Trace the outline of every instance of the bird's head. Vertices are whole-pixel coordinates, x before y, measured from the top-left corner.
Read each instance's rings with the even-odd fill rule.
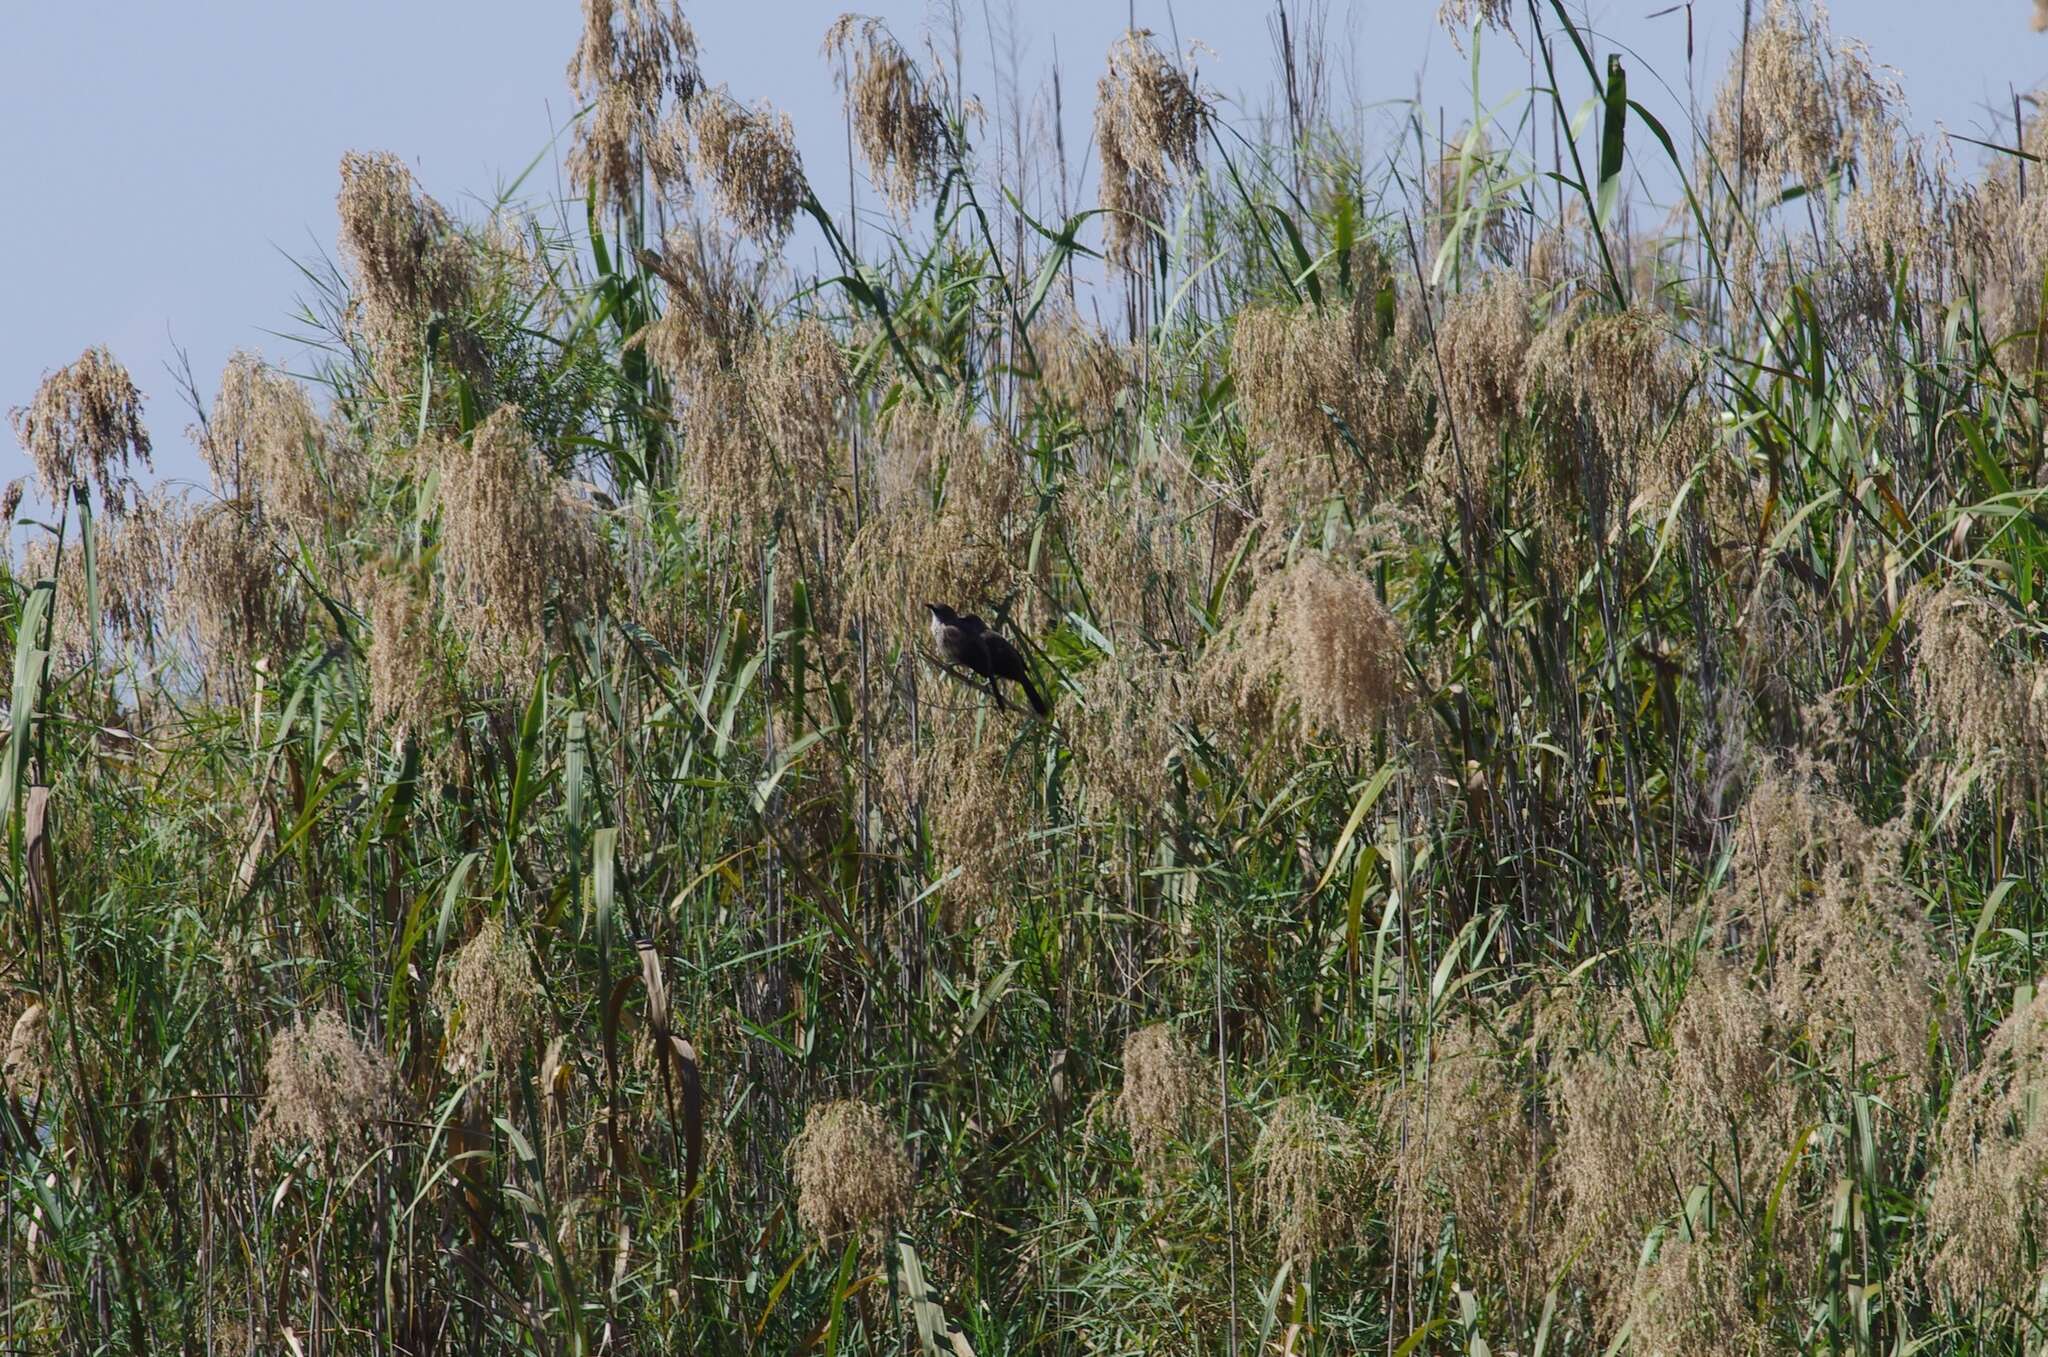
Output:
[[[924,605],[930,613],[934,621],[943,625],[951,625],[957,623],[959,616],[952,608],[946,605],[928,602]]]

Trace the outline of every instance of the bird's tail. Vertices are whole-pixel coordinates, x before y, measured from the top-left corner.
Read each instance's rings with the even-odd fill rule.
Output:
[[[1023,689],[1032,708],[1039,717],[1043,718],[1049,716],[1049,708],[1028,676],[1020,676],[1018,681]]]

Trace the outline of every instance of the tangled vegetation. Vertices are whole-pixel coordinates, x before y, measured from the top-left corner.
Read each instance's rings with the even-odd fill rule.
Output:
[[[342,160],[339,262],[306,313],[322,361],[298,376],[241,353],[192,413],[210,490],[152,488],[143,392],[102,347],[22,391],[11,512],[30,526],[0,599],[13,670],[1,779],[0,1329],[18,1352],[2035,1353],[2048,1335],[2048,786],[2048,247],[2040,117],[1972,171],[1908,131],[1901,90],[1813,10],[1772,0],[1696,126],[1639,94],[1557,4],[1446,3],[1461,40],[1538,53],[1538,87],[1504,115],[1382,154],[1296,102],[1267,146],[1233,135],[1183,55],[1136,31],[1105,53],[1095,126],[1100,206],[1060,217],[1046,173],[991,183],[961,73],[853,15],[822,37],[880,212],[855,229],[820,202],[784,114],[730,92],[673,0],[584,0],[568,210],[449,213],[388,153]],[[1051,717],[1000,706],[931,653],[924,602],[974,609],[1024,650]],[[793,231],[816,232],[827,276],[798,277],[779,253]]]

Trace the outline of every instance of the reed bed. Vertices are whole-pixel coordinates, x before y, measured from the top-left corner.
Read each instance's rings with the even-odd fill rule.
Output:
[[[1264,129],[1232,126],[1185,53],[1135,31],[1102,56],[1090,208],[937,56],[851,14],[821,36],[880,214],[828,208],[781,112],[733,93],[673,2],[585,0],[566,203],[450,213],[387,152],[342,159],[339,264],[301,318],[321,340],[308,372],[239,353],[190,415],[210,485],[152,489],[149,420],[172,414],[97,346],[21,390],[10,512],[33,524],[0,594],[0,635],[15,655],[1,775],[0,1333],[17,1352],[2036,1353],[2048,1336],[2048,899],[2044,268],[2038,119],[1968,166],[1908,131],[1904,91],[1815,10],[1772,0],[1692,126],[1554,4],[1446,3],[1459,42],[1540,53],[1537,89],[1487,124],[1366,146],[1298,83]],[[972,609],[1017,641],[1054,710],[1035,720],[938,662],[924,601]],[[822,242],[824,276],[801,277],[780,251],[799,226]]]

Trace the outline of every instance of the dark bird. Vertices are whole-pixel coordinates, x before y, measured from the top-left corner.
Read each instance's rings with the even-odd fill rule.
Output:
[[[946,605],[926,603],[931,616],[931,633],[936,650],[948,661],[985,679],[998,707],[1007,710],[995,681],[1003,678],[1020,684],[1034,711],[1041,717],[1048,715],[1048,707],[1032,683],[1025,660],[1012,643],[989,628],[977,615],[961,615]]]

